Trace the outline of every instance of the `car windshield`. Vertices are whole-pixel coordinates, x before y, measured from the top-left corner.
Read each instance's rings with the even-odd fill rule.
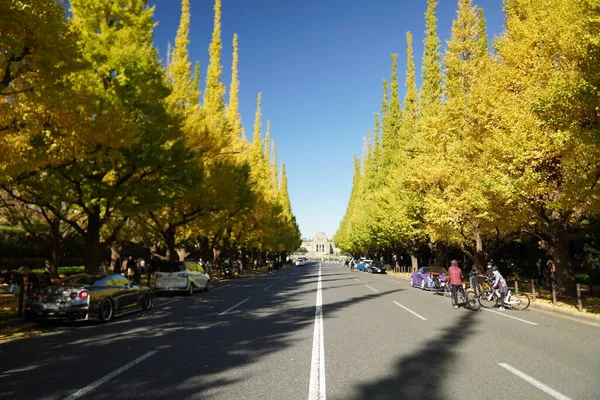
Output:
[[[373,261],[371,265],[375,267],[379,268],[383,267],[383,264],[379,261]]]
[[[60,282],[61,285],[91,285],[97,280],[102,277],[101,275],[79,274],[77,275],[73,275],[62,280]]]
[[[170,262],[168,263],[164,263],[159,265],[158,267],[158,271],[161,272],[168,273],[179,272],[183,270],[183,266],[181,262]]]
[[[448,273],[446,269],[445,268],[437,267],[427,267],[423,269],[423,273],[439,273],[446,274]]]

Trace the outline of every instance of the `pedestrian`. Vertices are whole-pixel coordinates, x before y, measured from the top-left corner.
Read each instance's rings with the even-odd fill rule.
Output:
[[[132,256],[129,256],[129,257],[126,264],[126,275],[128,279],[133,281],[137,276],[137,265],[135,261]]]
[[[543,273],[542,262],[541,258],[538,258],[536,262],[536,277],[538,285],[541,285],[543,278]]]
[[[452,298],[453,309],[458,309],[459,307],[457,298],[457,294],[458,290],[462,285],[463,276],[462,271],[458,266],[458,260],[452,260],[448,273],[449,282],[451,286],[451,290]]]

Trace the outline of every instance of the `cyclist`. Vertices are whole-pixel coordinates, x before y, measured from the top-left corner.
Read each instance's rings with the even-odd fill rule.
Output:
[[[501,304],[499,308],[500,310],[504,310],[505,298],[506,294],[508,291],[508,287],[505,280],[499,272],[497,267],[493,265],[492,269],[493,281],[492,287],[500,292],[501,298]]]
[[[451,287],[452,301],[453,305],[453,309],[459,309],[458,303],[457,296],[458,287],[462,287],[462,281],[463,277],[462,270],[458,266],[458,260],[452,260],[451,265],[448,271],[448,276]]]

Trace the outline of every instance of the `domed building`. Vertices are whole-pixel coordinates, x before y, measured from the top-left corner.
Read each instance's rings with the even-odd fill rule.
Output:
[[[324,232],[317,232],[312,240],[308,239],[303,239],[301,246],[302,247],[307,250],[306,256],[311,257],[316,257],[330,255],[339,255],[341,250],[335,247],[333,241],[330,241]]]

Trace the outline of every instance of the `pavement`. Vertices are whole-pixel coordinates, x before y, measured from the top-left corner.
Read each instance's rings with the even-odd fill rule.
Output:
[[[269,399],[389,400],[402,398],[478,400],[493,387],[501,390],[503,397],[533,399],[593,399],[600,390],[600,344],[598,327],[571,321],[533,309],[520,312],[512,311],[452,309],[447,298],[412,288],[406,279],[350,271],[338,263],[295,268],[230,281],[210,291],[189,296],[160,297],[153,309],[136,312],[106,324],[88,323],[48,334],[0,344],[0,398],[37,399],[132,399],[196,398],[260,400]]]

